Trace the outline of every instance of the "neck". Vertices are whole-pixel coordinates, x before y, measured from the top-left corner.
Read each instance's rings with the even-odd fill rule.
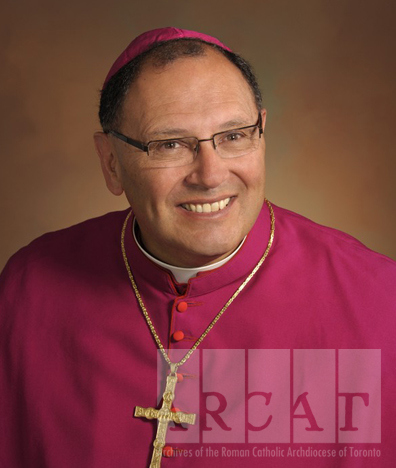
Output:
[[[226,263],[237,253],[244,243],[246,236],[241,242],[235,250],[229,254],[215,259],[214,261],[196,266],[188,266],[188,267],[176,265],[164,261],[155,256],[153,256],[143,244],[139,228],[135,218],[133,224],[133,235],[136,243],[140,250],[152,261],[162,267],[171,271],[178,283],[187,283],[190,278],[194,277],[201,272],[206,272],[220,267]]]
[[[145,241],[136,219],[135,217],[133,220],[133,233],[138,246],[140,247],[142,251],[154,259],[167,265],[179,268],[192,269],[200,268],[215,265],[225,259],[228,259],[239,250],[240,247],[243,243],[246,235],[242,240],[235,248],[222,254],[212,255],[213,256],[201,255],[196,255],[192,257],[185,258],[180,256],[172,256],[170,251],[165,246],[159,255],[154,249],[150,248]],[[212,267],[216,269],[216,266]]]

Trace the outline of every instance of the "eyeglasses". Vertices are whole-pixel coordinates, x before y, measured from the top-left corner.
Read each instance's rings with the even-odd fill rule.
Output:
[[[254,125],[247,126],[216,133],[211,138],[205,139],[198,139],[195,137],[176,138],[161,140],[155,140],[151,141],[146,144],[132,139],[118,132],[112,130],[104,132],[110,134],[132,146],[146,152],[148,156],[145,161],[148,167],[174,167],[187,165],[193,162],[196,157],[199,150],[199,146],[201,142],[212,141],[214,148],[220,157],[226,159],[240,157],[249,154],[258,148],[260,139],[263,132],[261,112],[258,116],[258,122]]]

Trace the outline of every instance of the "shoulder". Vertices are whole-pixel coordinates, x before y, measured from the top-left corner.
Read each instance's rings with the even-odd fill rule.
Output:
[[[90,219],[67,228],[45,234],[34,240],[29,244],[22,248],[11,257],[0,276],[0,289],[4,281],[13,282],[27,281],[30,275],[41,276],[45,273],[50,276],[56,272],[67,269],[85,264],[91,264],[94,269],[101,260],[113,254],[115,249],[119,250],[119,242],[122,225],[129,210],[112,212],[96,218]]]
[[[363,273],[369,274],[375,277],[378,272],[385,272],[396,280],[396,262],[386,256],[367,248],[364,244],[350,235],[336,229],[324,226],[316,223],[303,216],[288,210],[274,206],[274,210],[276,221],[276,227],[275,244],[278,249],[299,260],[309,261],[320,270],[323,264],[332,265],[336,268],[353,273],[359,274],[359,270]]]

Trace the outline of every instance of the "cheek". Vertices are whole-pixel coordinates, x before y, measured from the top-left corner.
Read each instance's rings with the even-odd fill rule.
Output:
[[[252,168],[254,168],[253,172],[254,174],[253,176],[258,184],[261,186],[264,186],[265,174],[265,158],[264,153],[260,153],[262,154],[259,154],[255,161],[255,164],[252,164]]]
[[[240,162],[239,171],[240,177],[244,184],[247,190],[251,192],[259,192],[261,193],[264,189],[265,174],[265,170],[264,157],[261,155],[254,156],[250,157],[250,158]]]
[[[123,173],[123,186],[129,202],[135,213],[141,213],[149,217],[157,217],[162,213],[166,204],[169,203],[175,183],[171,175],[168,170],[131,168]]]

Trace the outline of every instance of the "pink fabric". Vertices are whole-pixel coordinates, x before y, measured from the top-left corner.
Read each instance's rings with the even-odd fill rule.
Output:
[[[147,50],[151,46],[157,42],[166,41],[183,38],[197,38],[209,43],[215,44],[224,49],[230,51],[228,47],[215,38],[211,36],[202,33],[170,27],[166,27],[148,31],[140,35],[134,39],[115,61],[107,75],[103,87],[105,86],[112,76],[133,59]]]
[[[201,345],[203,357],[198,353],[180,369],[185,378],[177,387],[175,405],[188,412],[199,412],[197,429],[179,435],[172,429],[171,446],[185,450],[188,457],[163,458],[162,467],[263,467],[393,467],[396,456],[394,437],[396,372],[395,262],[369,250],[348,235],[318,225],[294,213],[275,207],[276,223],[275,241],[267,260],[251,282],[232,304]],[[16,468],[123,468],[148,467],[156,428],[155,422],[133,417],[134,406],[155,407],[158,399],[157,380],[157,350],[132,291],[120,251],[120,231],[127,212],[117,212],[41,237],[15,255],[7,265],[0,279],[0,349],[0,466]],[[202,410],[204,393],[216,391],[216,380],[225,394],[241,387],[239,378],[248,383],[244,390],[273,392],[270,400],[258,395],[248,403],[258,405],[250,423],[259,427],[272,415],[287,420],[299,392],[307,392],[319,426],[335,423],[319,405],[329,405],[341,411],[346,399],[332,400],[334,391],[326,391],[326,399],[310,400],[314,388],[337,385],[340,392],[365,392],[359,380],[352,388],[345,380],[353,371],[344,349],[362,350],[381,349],[381,443],[304,443],[303,448],[342,450],[347,447],[346,457],[282,457],[281,452],[300,448],[300,442],[290,443],[290,427],[280,426],[279,438],[265,433],[235,430],[225,443],[204,443],[223,436],[211,415]],[[161,339],[171,350],[171,356],[190,347],[261,257],[269,236],[269,211],[265,207],[239,253],[228,263],[219,269],[190,280],[186,290],[174,283],[168,273],[149,261],[135,245],[128,225],[126,244],[127,254],[140,291]],[[244,414],[234,392],[223,415],[233,430],[233,416]],[[317,372],[327,372],[324,386],[319,379],[298,370],[317,359],[325,364],[317,366]],[[348,455],[351,446],[357,449],[380,449],[381,458]],[[221,456],[223,446],[228,450],[250,450],[249,460],[234,456]],[[175,344],[169,337],[176,330],[184,330],[185,339]],[[295,419],[291,424],[300,431],[310,424],[307,419]],[[274,457],[252,456],[255,449],[272,450]],[[366,408],[363,396],[353,399],[354,408]],[[180,301],[188,302],[188,309],[181,314],[176,308]],[[207,397],[209,407],[216,410],[216,396]],[[320,353],[306,352],[306,356],[297,350],[340,350]],[[246,350],[276,350],[266,352],[241,355]],[[216,350],[221,350],[220,367],[215,365]],[[199,379],[199,366],[204,366],[204,382]],[[369,378],[376,380],[379,374],[371,369]],[[304,399],[294,413],[301,413]],[[331,369],[339,361],[337,375]],[[220,450],[219,457],[212,454],[214,449]],[[261,366],[261,359],[271,360]]]

